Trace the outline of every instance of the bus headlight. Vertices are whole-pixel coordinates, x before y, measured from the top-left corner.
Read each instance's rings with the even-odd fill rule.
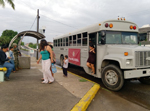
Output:
[[[131,59],[127,59],[126,61],[126,65],[130,65],[131,63]]]

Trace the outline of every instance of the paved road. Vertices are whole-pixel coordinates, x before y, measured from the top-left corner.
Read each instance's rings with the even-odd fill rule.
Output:
[[[100,90],[95,97],[89,106],[87,110],[88,111],[149,111],[149,110],[134,103],[128,101],[122,98],[117,95],[116,95],[109,91],[105,89],[101,88]]]
[[[138,80],[135,80],[131,81],[126,81],[124,87],[118,92],[112,92],[112,91],[110,92],[125,99],[132,102],[137,104],[141,106],[150,110],[150,85],[141,84]],[[84,77],[96,82],[101,85],[102,88],[105,88],[101,80],[102,79],[96,78],[85,73],[84,70],[80,67],[72,65],[70,65],[68,70],[77,74]],[[57,65],[60,65],[60,63],[58,59],[56,62]]]

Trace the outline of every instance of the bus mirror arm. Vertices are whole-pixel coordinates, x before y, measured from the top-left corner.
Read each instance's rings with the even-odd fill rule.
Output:
[[[105,36],[103,37],[101,37],[101,44],[105,44]]]

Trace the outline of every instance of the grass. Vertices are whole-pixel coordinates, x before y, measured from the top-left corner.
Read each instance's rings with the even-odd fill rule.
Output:
[[[87,82],[87,80],[82,78],[78,80],[81,82]]]
[[[24,49],[21,48],[21,50],[28,51],[30,50]]]

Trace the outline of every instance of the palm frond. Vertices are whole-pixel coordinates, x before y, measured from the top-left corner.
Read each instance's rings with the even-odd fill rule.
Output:
[[[15,11],[15,3],[14,5],[13,0],[6,0],[11,6]],[[3,1],[4,0],[2,0],[2,1]]]
[[[4,8],[5,7],[5,3],[4,0],[0,0],[0,6],[1,4]]]

